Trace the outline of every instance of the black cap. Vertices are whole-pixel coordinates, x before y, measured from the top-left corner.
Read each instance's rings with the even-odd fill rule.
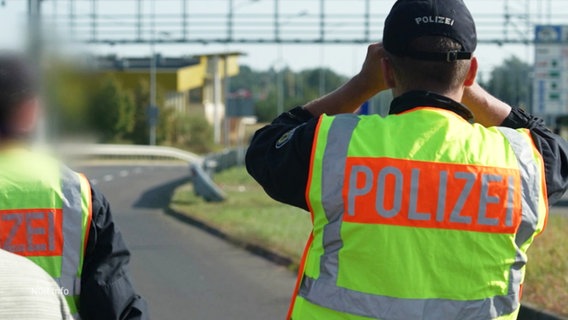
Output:
[[[38,85],[37,76],[28,60],[21,55],[14,53],[0,53],[0,98],[2,101],[19,96],[35,94],[38,89]]]
[[[397,56],[408,57],[419,60],[438,61],[470,60],[477,45],[476,27],[472,15],[462,0],[398,0],[393,7],[385,22],[383,38],[383,45],[388,52]],[[453,39],[461,45],[461,50],[446,52],[417,51],[409,47],[413,40],[427,36],[439,36]]]
[[[0,52],[0,136],[10,135],[9,124],[10,118],[12,114],[21,102],[37,94],[38,90],[38,78],[31,65],[26,58],[19,54],[13,53]]]

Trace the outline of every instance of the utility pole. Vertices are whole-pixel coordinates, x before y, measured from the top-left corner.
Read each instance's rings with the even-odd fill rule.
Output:
[[[68,7],[69,15],[69,27],[72,38],[73,37],[75,36],[75,22],[76,17],[75,12],[75,4],[74,0],[69,0],[69,9]]]
[[[32,63],[34,64],[33,67],[38,77],[41,77],[41,67],[43,44],[42,45],[41,14],[41,0],[28,0],[28,44],[27,42],[28,55]],[[42,117],[39,122],[39,127],[35,139],[37,143],[42,143],[46,141],[47,131],[47,119]]]
[[[233,40],[233,28],[234,10],[235,10],[234,6],[234,2],[233,0],[229,0],[228,2],[229,8],[228,7],[227,26],[227,39],[229,42]]]
[[[138,41],[142,41],[142,13],[143,15],[142,9],[143,11],[142,4],[142,0],[137,0],[136,22],[136,27],[137,39]]]
[[[29,39],[28,48],[31,54],[35,58],[39,54],[41,43],[41,0],[28,0],[28,25]]]
[[[230,87],[229,66],[229,62],[230,54],[226,53],[224,56],[224,71],[223,69],[224,77],[223,90],[225,106],[224,123],[224,141],[226,147],[230,147],[230,119],[228,115],[228,111],[230,100]]]
[[[91,0],[91,37],[92,41],[96,41],[97,35],[97,0]]]
[[[156,36],[155,27],[155,0],[152,0],[151,3],[152,7],[151,18],[151,40],[150,45],[151,51],[150,82],[150,105],[148,109],[149,123],[150,127],[149,138],[149,145],[153,146],[156,145],[156,127],[158,119],[158,114],[156,92],[156,79],[157,65],[155,49],[155,40]]]
[[[321,40],[320,49],[320,59],[319,82],[319,95],[322,96],[326,93],[325,72],[324,64],[325,56],[324,48],[323,44],[325,39],[325,4],[324,0],[320,0],[320,42]]]
[[[274,33],[276,42],[280,42],[280,21],[279,9],[280,11],[279,4],[279,0],[274,0]]]
[[[278,44],[277,51],[278,49],[278,70],[276,70],[277,82],[277,117],[284,112],[284,71],[285,69],[283,65],[284,61],[283,60],[283,51],[282,44]]]
[[[182,39],[186,40],[188,35],[188,5],[186,0],[181,0],[182,2]]]
[[[220,63],[221,59],[219,55],[215,55],[212,59],[213,79],[213,114],[214,122],[213,120],[214,138],[214,142],[220,145],[221,141],[221,127],[220,120],[221,114],[220,110],[222,102],[222,85],[220,71]]]
[[[275,70],[276,74],[277,94],[277,116],[283,113],[284,105],[284,95],[283,70],[282,66],[283,60],[283,51],[282,44],[278,43],[277,46],[277,64],[278,69]],[[280,36],[280,13],[279,0],[274,0],[274,27],[275,37],[276,41],[279,42]]]

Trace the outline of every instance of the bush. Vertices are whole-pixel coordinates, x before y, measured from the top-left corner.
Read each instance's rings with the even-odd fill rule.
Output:
[[[179,117],[177,122],[178,126],[178,139],[183,142],[183,144],[193,151],[199,153],[205,153],[213,151],[214,147],[214,136],[212,127],[203,116],[193,116],[191,117]]]

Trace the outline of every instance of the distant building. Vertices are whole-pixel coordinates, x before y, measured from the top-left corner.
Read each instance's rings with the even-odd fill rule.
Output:
[[[165,92],[165,107],[173,108],[181,114],[204,116],[215,129],[215,142],[221,142],[223,127],[229,128],[225,123],[228,78],[238,75],[239,71],[238,57],[243,53],[237,52],[218,53],[184,57],[164,57],[160,55],[156,55],[156,82],[158,87]],[[119,57],[112,55],[99,57],[96,60],[96,67],[103,72],[114,75],[127,89],[133,89],[137,87],[141,80],[150,80],[151,57]],[[226,132],[225,137],[230,133]]]

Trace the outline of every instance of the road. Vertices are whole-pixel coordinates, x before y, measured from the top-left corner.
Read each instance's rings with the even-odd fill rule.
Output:
[[[131,271],[137,289],[149,302],[152,319],[244,319],[284,319],[296,277],[289,271],[232,245],[196,227],[183,223],[164,212],[174,188],[188,181],[188,166],[122,166],[90,166],[77,168],[91,178],[96,187],[106,195],[111,203],[116,221],[132,252]]]

